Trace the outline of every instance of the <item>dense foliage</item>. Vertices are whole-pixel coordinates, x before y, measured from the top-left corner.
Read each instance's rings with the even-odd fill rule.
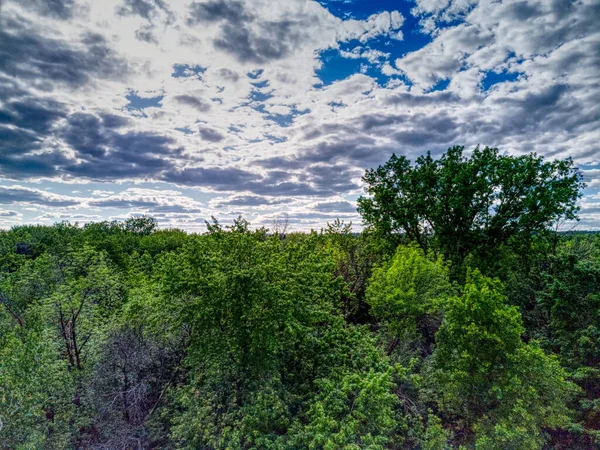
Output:
[[[439,160],[434,160],[429,153],[418,158],[413,166],[406,157],[393,155],[387,163],[366,173],[364,177],[370,197],[361,197],[358,202],[363,219],[389,241],[395,243],[400,232],[426,249],[432,246],[440,251],[455,265],[460,265],[468,255],[487,258],[501,245],[529,243],[532,236],[545,230],[559,219],[575,219],[577,210],[576,202],[583,186],[582,177],[570,159],[547,161],[533,154],[518,156],[501,155],[496,148],[476,148],[469,157],[463,155],[463,146],[450,148]]]
[[[369,196],[360,202],[368,228],[358,235],[338,220],[319,232],[272,234],[264,229],[252,230],[242,218],[225,227],[214,221],[202,235],[159,229],[151,218],[85,225],[23,226],[0,232],[0,448],[5,449],[415,449],[593,449],[600,443],[600,235],[592,233],[559,234],[548,230],[551,221],[575,217],[581,179],[569,161],[547,163],[534,156],[508,158],[491,149],[478,150],[468,159],[455,147],[438,162],[424,156],[413,168],[406,159],[393,157],[387,165],[366,174]]]

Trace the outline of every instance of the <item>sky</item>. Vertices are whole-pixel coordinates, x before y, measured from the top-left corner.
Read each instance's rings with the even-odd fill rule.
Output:
[[[2,0],[0,8],[0,229],[20,224],[117,220],[148,213],[162,226],[201,232],[212,215],[227,225],[240,214],[258,228],[286,218],[292,231],[319,229],[338,217],[361,228],[355,200],[363,193],[361,178],[365,170],[382,164],[394,153],[414,159],[429,150],[437,157],[452,145],[496,147],[511,156],[534,152],[551,159],[572,157],[587,181],[577,229],[600,229],[600,0],[569,1],[385,0],[220,0],[186,1],[148,0]]]

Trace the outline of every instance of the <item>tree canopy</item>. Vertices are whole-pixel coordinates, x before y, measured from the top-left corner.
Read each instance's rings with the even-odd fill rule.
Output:
[[[581,173],[574,167],[571,159],[548,161],[534,154],[518,156],[503,155],[495,148],[476,148],[469,156],[465,156],[464,147],[456,146],[451,148],[436,161],[429,153],[416,159],[414,165],[404,156],[393,155],[384,165],[366,172],[363,178],[367,195],[358,199],[359,210],[365,223],[387,238],[398,242],[398,235],[403,235],[409,240],[415,241],[425,250],[431,247],[441,250],[445,257],[459,264],[471,253],[485,254],[513,240],[527,240],[535,233],[542,232],[560,219],[577,219],[577,201],[584,186]]]
[[[351,224],[336,220],[319,232],[295,233],[288,229],[254,229],[241,217],[229,225],[212,220],[202,235],[158,227],[155,220],[147,217],[83,225],[25,226],[0,231],[0,449],[27,449],[376,450],[521,449],[588,450],[600,446],[600,233],[556,233],[547,229],[555,220],[576,217],[581,176],[569,160],[546,162],[534,155],[507,157],[492,149],[476,150],[467,158],[457,146],[436,162],[427,154],[412,167],[406,158],[393,157],[386,165],[365,175],[370,196],[359,200],[368,227],[361,233],[353,232]]]

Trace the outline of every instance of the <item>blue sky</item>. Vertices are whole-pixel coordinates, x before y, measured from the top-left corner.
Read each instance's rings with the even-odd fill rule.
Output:
[[[414,158],[428,150],[438,156],[451,145],[488,145],[516,155],[534,151],[549,158],[572,157],[589,183],[582,199],[579,229],[600,229],[600,32],[596,22],[600,9],[598,1],[360,0],[292,0],[277,2],[262,0],[103,0],[7,0],[0,16],[0,165],[0,228],[26,223],[82,222],[121,219],[140,214],[154,215],[162,226],[203,232],[205,220],[214,215],[226,223],[241,213],[256,226],[266,226],[285,215],[295,231],[319,228],[338,217],[361,226],[354,202],[362,192],[361,175],[368,169],[384,162],[393,152]]]

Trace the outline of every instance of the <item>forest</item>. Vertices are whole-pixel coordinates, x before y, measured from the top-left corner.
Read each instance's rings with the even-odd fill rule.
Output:
[[[142,216],[119,222],[17,226],[0,232],[0,449],[266,449],[356,450],[411,449],[589,449],[600,448],[600,233],[574,231],[584,178],[570,159],[547,160],[534,154],[510,156],[487,146],[468,153],[461,147],[452,147],[436,160],[428,153],[413,161],[394,155],[384,164],[363,174],[365,193],[357,200],[364,228],[360,233],[339,219],[309,233],[254,228],[242,217],[227,225],[212,218],[205,233],[193,234],[177,229],[161,229],[152,217]]]

